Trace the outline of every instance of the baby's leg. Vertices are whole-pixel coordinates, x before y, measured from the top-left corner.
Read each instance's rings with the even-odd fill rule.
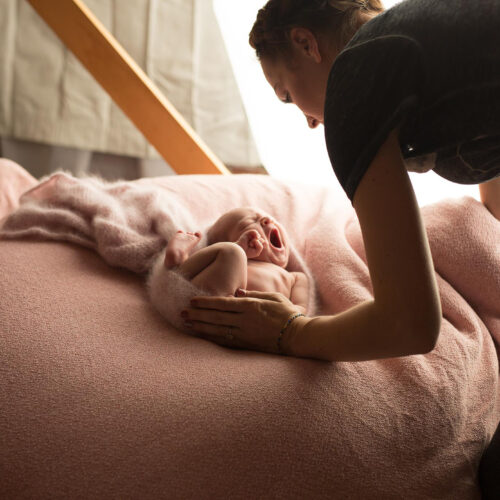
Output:
[[[220,242],[201,249],[193,254],[179,266],[179,271],[190,281],[195,285],[207,291],[216,295],[233,295],[239,287],[246,288],[247,284],[247,258],[243,249],[234,243],[228,242]]]

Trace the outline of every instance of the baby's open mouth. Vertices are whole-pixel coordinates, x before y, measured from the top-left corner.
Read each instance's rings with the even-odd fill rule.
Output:
[[[273,229],[270,234],[270,241],[273,247],[277,248],[281,248],[282,247],[282,243],[280,239],[279,232],[277,229]]]

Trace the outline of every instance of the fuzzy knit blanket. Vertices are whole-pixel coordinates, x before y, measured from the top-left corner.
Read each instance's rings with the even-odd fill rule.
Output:
[[[201,231],[202,238],[197,248],[207,246],[207,231],[209,227],[201,228],[197,225],[189,207],[179,205],[165,192],[157,188],[124,181],[108,182],[97,177],[77,178],[68,173],[58,172],[44,179],[20,196],[20,206],[8,217],[0,231],[0,237],[7,239],[29,237],[72,242],[94,250],[111,266],[121,267],[140,274],[148,273],[147,284],[150,297],[155,307],[168,321],[179,329],[187,332],[179,312],[189,306],[189,301],[193,296],[210,295],[206,291],[195,286],[174,270],[167,270],[163,265],[165,247],[170,238],[180,229],[184,231]],[[314,279],[303,259],[292,243],[287,270],[304,272],[308,277],[310,285],[307,312],[312,316],[316,311],[316,296]]]

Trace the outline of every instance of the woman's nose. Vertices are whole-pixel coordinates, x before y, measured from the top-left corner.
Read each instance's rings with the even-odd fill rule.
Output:
[[[309,127],[312,129],[316,128],[319,124],[319,121],[316,119],[310,116],[306,115],[306,119]]]

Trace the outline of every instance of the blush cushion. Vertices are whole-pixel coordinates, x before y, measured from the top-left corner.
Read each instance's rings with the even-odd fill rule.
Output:
[[[424,211],[442,299],[443,325],[437,347],[429,354],[358,363],[334,363],[231,349],[185,334],[168,325],[149,303],[143,276],[107,264],[95,251],[69,243],[32,240],[0,240],[0,497],[5,498],[345,498],[479,498],[476,469],[500,417],[497,355],[494,342],[499,340],[500,255],[493,253],[500,236],[499,223],[474,199],[442,202]],[[261,206],[285,225],[317,280],[322,314],[335,314],[373,296],[359,226],[349,201],[327,187],[303,186],[262,176],[181,176],[139,180],[164,190],[191,209],[201,228],[232,206]]]

